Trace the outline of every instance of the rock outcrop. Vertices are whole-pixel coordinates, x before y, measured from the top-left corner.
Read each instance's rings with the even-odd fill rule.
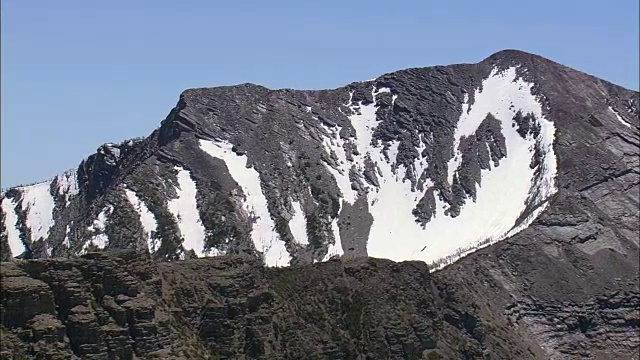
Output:
[[[525,277],[517,273],[521,259],[507,256],[518,244],[507,240],[495,254],[483,250],[433,275],[423,262],[395,263],[389,260],[360,258],[278,269],[266,268],[250,257],[221,257],[170,262],[154,262],[129,254],[89,254],[79,259],[8,262],[2,264],[2,358],[11,359],[49,358],[54,359],[217,359],[359,359],[413,359],[486,358],[490,359],[579,358],[631,359],[637,353],[640,318],[637,305],[640,298],[636,279],[616,279],[598,297],[587,293],[562,300],[554,292],[533,294],[536,285],[529,276],[550,276],[544,269]],[[562,277],[555,276],[559,287],[564,287]]]

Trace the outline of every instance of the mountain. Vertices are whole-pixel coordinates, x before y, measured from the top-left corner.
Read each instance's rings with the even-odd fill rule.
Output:
[[[640,344],[638,332],[640,206],[640,127],[639,94],[532,54],[505,49],[478,63],[403,70],[336,89],[318,91],[272,90],[253,84],[186,90],[162,124],[147,138],[103,145],[76,168],[45,182],[6,190],[2,198],[2,237],[3,287],[12,297],[33,305],[32,314],[59,331],[59,339],[76,357],[101,356],[117,348],[138,355],[167,350],[181,333],[194,335],[181,341],[202,353],[225,358],[293,358],[317,352],[320,358],[506,358],[621,358],[633,356]],[[37,345],[39,320],[12,310],[18,305],[4,302],[6,333]],[[98,340],[112,329],[129,348]],[[110,273],[108,284],[92,275]],[[20,338],[18,327],[35,335]],[[397,264],[365,256],[396,261],[419,260]],[[42,259],[26,263],[13,259]],[[135,291],[118,284],[129,282]]]

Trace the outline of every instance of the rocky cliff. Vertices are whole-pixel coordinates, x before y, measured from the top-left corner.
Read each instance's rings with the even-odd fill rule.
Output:
[[[569,271],[586,271],[578,265],[569,265],[558,275],[542,267],[537,274],[521,274],[522,269],[555,261],[540,252],[538,261],[523,262],[523,257],[511,256],[517,244],[507,240],[496,253],[483,250],[433,275],[424,262],[393,262],[388,260],[359,258],[283,268],[265,268],[256,259],[226,256],[174,262],[153,262],[132,254],[107,255],[94,252],[76,260],[61,259],[8,262],[2,263],[2,359],[48,358],[53,359],[374,359],[549,359],[637,359],[640,294],[636,278],[619,278],[592,292],[567,288]]]

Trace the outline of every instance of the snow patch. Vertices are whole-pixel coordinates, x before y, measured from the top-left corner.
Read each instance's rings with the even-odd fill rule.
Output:
[[[331,227],[332,225],[332,233],[333,231],[335,241],[334,244],[329,244],[327,253],[322,261],[327,261],[333,256],[337,255],[341,257],[344,253],[341,243],[340,233],[339,232],[338,220],[337,218],[332,221]]]
[[[256,169],[247,166],[247,155],[238,155],[232,151],[232,144],[225,141],[216,142],[204,140],[200,140],[200,148],[211,156],[223,160],[229,170],[230,174],[241,187],[245,197],[244,207],[247,212],[255,218],[251,234],[255,248],[263,254],[266,266],[285,266],[289,265],[291,258],[285,246],[285,242],[280,237],[275,230],[275,226],[268,209],[268,204],[261,187],[260,175]]]
[[[343,197],[347,201],[351,203],[355,202],[357,193],[351,189],[351,182],[349,179],[349,169],[350,165],[347,159],[345,149],[344,150],[345,141],[341,139],[339,133],[340,129],[338,127],[334,128],[330,128],[323,124],[320,125],[328,132],[329,136],[323,139],[323,146],[328,154],[334,153],[337,158],[337,163],[335,168],[330,165],[325,163],[326,168],[333,176]]]
[[[148,249],[150,253],[154,253],[158,250],[160,243],[154,236],[157,229],[157,222],[155,216],[150,211],[144,202],[139,198],[135,192],[125,187],[125,194],[129,201],[136,210],[137,211],[145,233],[145,238],[147,239]]]
[[[18,204],[12,199],[5,197],[2,201],[2,209],[5,215],[5,233],[7,236],[9,247],[11,252],[11,256],[14,257],[21,255],[26,249],[24,244],[20,238],[20,232],[17,227],[18,217],[15,212],[15,208]]]
[[[54,222],[53,218],[54,200],[50,192],[51,180],[41,183],[25,187],[18,188],[22,194],[22,210],[27,212],[26,224],[31,230],[31,241],[36,241],[41,238],[47,238],[49,230]]]
[[[292,233],[296,242],[302,245],[308,245],[309,243],[306,225],[306,219],[300,203],[296,201],[292,201],[292,206],[294,213],[292,218],[289,222],[289,226]]]
[[[543,117],[540,103],[531,93],[532,84],[516,78],[516,68],[511,68],[501,72],[494,70],[482,85],[483,91],[476,91],[474,107],[469,106],[467,95],[462,106],[462,113],[454,135],[454,156],[449,162],[448,176],[451,181],[462,158],[458,146],[462,137],[474,134],[489,112],[502,122],[502,131],[506,141],[507,157],[501,160],[498,167],[482,171],[482,186],[478,185],[476,201],[468,199],[456,219],[444,214],[447,207],[436,192],[436,215],[423,228],[415,221],[412,212],[423,194],[411,186],[410,180],[403,180],[408,169],[395,165],[399,142],[388,143],[386,158],[380,144],[372,144],[372,134],[378,123],[376,116],[376,95],[387,90],[372,90],[374,103],[367,105],[349,103],[355,114],[349,117],[356,132],[355,144],[360,155],[354,155],[354,164],[361,177],[364,169],[364,160],[367,156],[377,165],[379,188],[365,183],[370,212],[374,219],[367,245],[368,256],[386,258],[397,261],[410,260],[420,260],[442,264],[449,263],[467,253],[512,235],[525,228],[543,211],[550,196],[555,193],[556,158],[553,149],[555,130],[554,124]],[[541,133],[537,140],[530,135],[524,140],[512,125],[512,119],[518,110],[535,115],[541,126]],[[349,163],[336,169],[329,167],[344,195],[343,200],[354,204],[355,193],[347,188]],[[534,180],[535,170],[529,168],[536,146],[544,153],[538,179]],[[419,156],[411,165],[416,177],[420,177],[429,164]],[[528,203],[536,209],[522,222],[514,227]],[[325,148],[337,153],[334,136],[324,142]],[[417,150],[421,153],[426,146],[422,137]],[[434,184],[431,179],[425,179],[425,190]]]
[[[342,194],[343,199],[351,204],[355,203],[358,193],[352,189],[351,182],[349,178],[349,171],[354,166],[361,175],[364,170],[364,165],[366,154],[371,152],[373,148],[371,144],[373,131],[377,125],[376,117],[375,96],[382,92],[391,92],[386,87],[377,91],[374,86],[372,90],[372,95],[374,99],[374,103],[365,106],[360,103],[355,106],[352,102],[353,93],[350,93],[350,99],[346,105],[356,114],[348,116],[356,132],[356,139],[342,140],[339,135],[339,129],[336,130],[325,127],[330,135],[329,139],[324,138],[323,145],[329,154],[332,149],[336,154],[339,160],[337,169],[327,165],[328,169],[334,177],[339,188]],[[344,148],[346,140],[355,145],[359,154],[353,154],[353,163],[347,160]]]
[[[66,226],[65,237],[63,241],[63,243],[69,250],[71,247],[70,241],[69,237],[70,231],[70,226],[68,225]]]
[[[428,162],[424,159],[422,158],[422,154],[425,149],[426,149],[426,144],[422,141],[421,137],[418,149],[418,156],[415,160],[414,158],[413,169],[416,180],[417,180],[422,176],[423,172],[427,169],[428,165]],[[425,189],[429,187],[425,186]],[[418,200],[417,197],[416,200]]]
[[[618,121],[626,126],[630,128],[632,128],[632,125],[621,117],[618,112],[614,110],[611,106],[609,106],[609,110],[613,113],[614,113]]]
[[[372,90],[373,103],[365,106],[360,104],[359,106],[352,106],[352,108],[359,108],[361,112],[349,117],[353,126],[356,131],[356,137],[355,144],[360,154],[355,156],[354,159],[358,166],[358,170],[364,170],[364,162],[365,154],[371,151],[373,147],[371,143],[373,136],[373,132],[378,124],[375,113],[377,111],[375,98],[378,93],[374,87]]]
[[[184,240],[182,244],[185,250],[193,250],[199,258],[204,255],[204,249],[205,229],[202,223],[196,201],[197,188],[195,183],[190,176],[190,172],[180,166],[176,166],[178,183],[178,187],[176,188],[177,198],[170,200],[168,204],[169,210],[175,217]]]
[[[513,235],[529,225],[544,208],[546,200],[555,192],[556,159],[552,148],[555,131],[554,124],[543,118],[541,106],[531,92],[531,85],[520,79],[516,80],[516,68],[511,68],[501,73],[494,70],[483,83],[483,92],[476,91],[474,105],[470,110],[468,103],[464,103],[462,114],[455,132],[455,156],[449,163],[449,179],[451,179],[461,160],[461,154],[457,148],[461,138],[473,134],[488,113],[492,113],[502,124],[502,131],[506,141],[507,157],[502,159],[497,168],[482,171],[482,185],[478,185],[476,201],[467,200],[458,217],[454,218],[444,215],[446,206],[436,194],[436,216],[421,231],[415,224],[411,226],[403,218],[383,217],[377,210],[394,206],[397,214],[408,214],[414,204],[395,199],[385,191],[380,192],[388,197],[379,200],[377,206],[373,207],[374,223],[368,249],[370,256],[386,257],[395,260],[417,259],[430,262],[446,258],[450,262],[466,253]],[[534,183],[534,170],[529,167],[533,155],[536,140],[532,138],[523,139],[511,125],[512,119],[518,110],[535,115],[541,126],[540,147],[545,154],[542,167],[543,174],[540,183]],[[538,209],[518,227],[513,227],[529,201],[539,205]],[[392,189],[399,185],[391,183],[388,187]],[[397,188],[393,191],[401,194],[403,189]],[[385,240],[393,237],[394,243]]]
[[[106,227],[106,223],[109,215],[113,212],[113,206],[109,204],[100,212],[97,218],[87,229],[91,233],[95,234],[85,243],[80,251],[80,254],[86,254],[91,244],[95,246],[99,249],[105,249],[109,241],[108,236],[105,232]]]

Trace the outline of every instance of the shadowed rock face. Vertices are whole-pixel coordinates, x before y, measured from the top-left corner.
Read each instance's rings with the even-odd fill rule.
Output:
[[[548,358],[631,358],[639,344],[637,336],[639,318],[637,306],[640,296],[633,279],[619,279],[594,293],[586,293],[564,298],[551,291],[541,294],[530,276],[515,277],[522,258],[499,261],[514,246],[509,239],[496,254],[483,250],[433,275],[422,261],[397,263],[379,259],[332,260],[324,263],[278,269],[262,267],[256,260],[229,256],[173,262],[152,262],[131,254],[108,256],[94,253],[79,259],[8,262],[2,263],[2,355],[29,358],[46,355],[52,358],[114,359],[151,358],[183,359],[220,358],[315,358],[322,359],[391,358],[414,359],[463,358],[519,359]],[[549,262],[542,254],[536,254],[539,263]]]
[[[479,63],[404,70],[330,91],[271,90],[253,85],[186,90],[163,124],[146,139],[104,145],[69,176],[59,176],[47,184],[53,208],[49,218],[38,211],[43,187],[12,188],[3,195],[0,223],[2,260],[11,260],[21,248],[22,258],[74,257],[2,263],[2,324],[4,354],[48,353],[83,358],[165,357],[170,358],[309,358],[422,358],[630,358],[637,355],[639,323],[639,280],[640,130],[638,94],[534,55],[504,50]],[[496,186],[511,192],[522,173],[501,173],[498,184],[490,175],[510,166],[528,172],[526,194],[505,238],[480,228],[478,234],[490,235],[452,246],[474,226],[467,218],[474,207],[498,210],[482,191]],[[308,234],[304,242],[294,234],[292,223],[301,218]],[[397,259],[435,260],[432,264],[365,259],[365,255]],[[151,262],[194,257],[200,253],[225,257],[172,262]],[[552,148],[544,145],[548,123],[554,128]],[[470,255],[430,275],[428,270]],[[292,266],[284,269],[262,268],[261,263]],[[270,234],[268,242],[259,242],[255,234]],[[515,94],[494,92],[515,85]],[[442,220],[455,224],[438,233]],[[533,112],[522,96],[534,98]],[[515,82],[499,79],[512,71]],[[341,254],[343,259],[312,264]],[[552,183],[544,180],[555,167]],[[517,153],[526,155],[513,165]],[[294,203],[303,211],[297,218]],[[523,151],[512,144],[527,144]]]

